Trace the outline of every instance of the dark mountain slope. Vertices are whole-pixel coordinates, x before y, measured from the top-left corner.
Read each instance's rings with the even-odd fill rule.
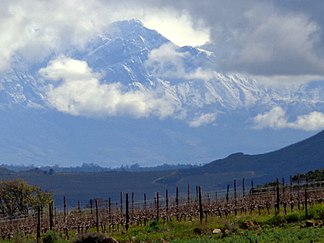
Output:
[[[224,159],[214,161],[200,168],[200,172],[211,172],[215,173],[220,172],[234,172],[241,173],[245,171],[250,171],[254,172],[256,176],[265,176],[269,177],[284,176],[294,174],[324,167],[324,131],[323,131],[309,138],[297,143],[276,151],[258,155],[247,155],[240,153],[233,154]]]
[[[198,168],[179,171],[158,179],[157,182],[167,185],[183,185],[195,183],[203,186],[209,190],[217,188],[223,188],[227,183],[231,183],[234,178],[241,179],[241,178],[252,179],[257,183],[263,183],[282,177],[286,177],[299,173],[304,173],[313,170],[324,168],[324,130],[314,136],[292,145],[286,147],[276,151],[257,155],[248,155],[241,153],[235,153],[223,159],[217,160]]]

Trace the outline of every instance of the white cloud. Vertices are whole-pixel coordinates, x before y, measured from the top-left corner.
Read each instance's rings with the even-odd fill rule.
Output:
[[[317,130],[324,129],[324,113],[323,113],[315,111],[306,115],[302,115],[297,117],[297,120],[293,123],[288,124],[291,128],[300,129],[308,131],[312,131]]]
[[[298,4],[263,1],[241,1],[205,0],[203,4],[195,1],[143,0],[136,1],[124,0],[65,1],[57,0],[47,1],[25,0],[6,0],[0,2],[0,71],[6,70],[13,60],[13,56],[18,53],[31,63],[39,62],[52,53],[65,54],[73,47],[82,48],[92,38],[106,30],[109,24],[114,21],[135,18],[141,20],[145,26],[156,30],[178,45],[200,45],[209,40],[216,55],[215,68],[218,72],[242,72],[251,75],[257,75],[271,83],[271,77],[284,81],[293,82],[298,75],[300,80],[310,77],[319,77],[323,80],[324,70],[323,27],[323,18],[320,10],[323,4]]]
[[[98,5],[94,3],[90,4],[84,1],[77,2],[75,1],[63,2],[58,0],[50,1],[39,1],[17,0],[15,1],[2,1],[0,7],[1,7],[0,28],[1,35],[0,42],[0,70],[3,70],[9,66],[11,59],[17,52],[22,55],[28,60],[32,62],[39,61],[53,51],[63,51],[68,49],[72,46],[82,46],[93,34],[98,33],[105,24],[96,13],[100,13]]]
[[[324,76],[318,75],[267,75],[269,76],[263,75],[250,75],[250,77],[267,86],[274,86],[281,87],[284,85],[288,85],[298,86],[307,83],[311,81],[322,80],[324,80]]]
[[[161,8],[142,2],[136,3],[125,1],[116,2],[114,1],[102,1],[98,0],[92,1],[63,1],[59,0],[47,1],[14,0],[10,1],[1,1],[0,6],[0,30],[1,34],[0,43],[0,71],[8,68],[13,56],[17,53],[23,56],[29,61],[33,63],[41,60],[52,52],[60,53],[64,53],[72,47],[82,47],[88,41],[97,34],[102,32],[108,25],[114,21],[135,18],[139,19],[144,22],[146,26],[155,29],[163,34],[172,41],[180,45],[191,45],[202,44],[209,39],[208,31],[201,23],[200,26],[192,25],[193,21],[186,12],[179,13],[179,11],[171,7],[165,7],[161,12]]]
[[[156,49],[154,49],[149,53],[148,58],[145,63],[146,68],[156,77],[169,80],[175,79],[188,80],[203,80],[207,81],[212,79],[217,78],[217,73],[211,70],[207,70],[202,67],[198,67],[197,69],[193,70],[186,70],[184,60],[191,55],[187,52],[181,52],[178,47],[171,43],[168,43],[163,45]]]
[[[281,11],[271,4],[259,2],[253,6],[249,6],[240,12],[236,19],[241,22],[231,23],[226,20],[225,24],[231,24],[225,28],[216,36],[216,23],[214,27],[214,38],[219,54],[223,59],[219,66],[224,70],[237,72],[239,71],[251,74],[271,76],[276,75],[315,75],[324,74],[324,62],[323,53],[319,45],[321,42],[321,25],[305,14],[301,12]]]
[[[281,107],[274,107],[269,111],[262,114],[258,114],[254,119],[255,125],[256,123],[257,128],[264,128],[268,127],[273,128],[284,128],[287,126],[287,122],[286,113]]]
[[[51,61],[50,61],[47,67],[40,70],[39,72],[45,79],[52,80],[57,80],[64,79],[68,81],[79,80],[87,80],[91,79],[96,76],[86,62],[65,57],[66,56],[61,56],[56,59]]]
[[[135,90],[127,90],[121,83],[111,83],[101,84],[98,78],[98,74],[93,73],[91,69],[86,62],[65,57],[60,57],[48,63],[48,66],[39,70],[40,75],[44,78],[55,81],[49,88],[47,92],[47,99],[50,105],[60,111],[74,115],[95,116],[114,116],[118,115],[135,117],[136,118],[155,116],[161,118],[172,116],[180,109],[180,105],[165,94],[150,90],[141,86]]]
[[[315,111],[305,115],[301,115],[297,117],[295,121],[289,122],[285,111],[280,107],[274,107],[269,111],[258,115],[254,118],[254,122],[257,128],[261,129],[262,128],[267,128],[267,127],[275,129],[280,129],[287,128],[303,130],[308,131],[313,131],[317,130],[324,129],[324,113],[319,112]]]
[[[207,114],[203,114],[197,117],[191,121],[189,122],[189,126],[192,127],[198,127],[212,123],[216,120],[217,116],[217,114],[215,113],[205,113]]]
[[[188,57],[188,53],[179,52],[174,44],[170,43],[167,43],[156,49],[152,50],[149,54],[147,61],[146,60],[145,65],[151,73],[158,77],[167,79],[171,78],[182,78],[185,76],[185,72],[183,62],[183,58]]]
[[[191,72],[185,74],[186,79],[193,80],[202,80],[209,81],[207,80],[217,79],[217,73],[214,71],[204,69],[200,67],[195,70]]]
[[[150,15],[146,15],[143,20],[144,25],[149,28],[155,29],[170,40],[175,44],[181,46],[189,45],[194,46],[202,45],[206,43],[210,40],[210,36],[209,29],[204,26],[202,22],[197,26],[193,26],[193,21],[190,16],[187,12],[183,12],[179,14],[174,9],[170,9],[170,8],[163,11],[160,11],[154,14]]]

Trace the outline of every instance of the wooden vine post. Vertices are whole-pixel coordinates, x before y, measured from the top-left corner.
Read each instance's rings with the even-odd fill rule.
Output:
[[[124,193],[120,192],[120,213],[122,219],[123,217],[123,194]]]
[[[176,217],[178,221],[179,219],[179,196],[178,185],[176,188]]]
[[[234,208],[235,206],[234,211],[236,216],[237,214],[237,190],[236,192],[237,188],[236,179],[234,179]]]
[[[54,225],[53,214],[53,202],[50,202],[49,205],[49,226],[50,230],[53,230]]]
[[[280,198],[279,185],[279,181],[277,177],[276,182],[276,209],[275,214],[278,215],[279,215],[280,209]]]
[[[95,203],[96,217],[96,229],[98,233],[99,231],[99,212],[98,205],[98,201],[96,198]]]
[[[199,213],[200,223],[202,223],[203,219],[203,212],[202,201],[201,192],[201,188],[199,185],[198,189],[198,193],[199,209]]]
[[[157,192],[156,195],[156,220],[158,223],[160,215],[159,214],[159,192]]]
[[[63,199],[64,211],[64,221],[67,215],[67,209],[66,198],[64,195]]]
[[[129,204],[128,193],[126,193],[126,206],[125,204],[126,208],[126,223],[125,228],[126,226],[126,232],[129,228]]]
[[[169,202],[168,195],[168,191],[166,188],[166,193],[165,198],[166,196],[166,202],[165,200],[166,206],[165,204],[166,208],[166,219],[168,222],[169,216]]]
[[[41,210],[40,206],[37,206],[37,236],[36,234],[37,243],[40,243],[41,241]]]
[[[305,207],[305,218],[308,219],[308,212],[307,201],[308,197],[307,193],[307,189],[305,186],[305,203],[304,201]]]

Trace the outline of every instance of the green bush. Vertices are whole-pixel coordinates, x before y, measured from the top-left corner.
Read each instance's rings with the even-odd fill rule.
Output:
[[[295,213],[291,213],[285,216],[285,218],[288,224],[289,223],[293,223],[298,222],[304,218],[300,215],[301,214],[297,212]]]
[[[320,219],[318,220],[324,219],[324,205],[322,204],[318,204],[313,206],[308,210],[308,214],[309,218],[316,219]]]
[[[266,223],[270,225],[277,226],[281,225],[282,224],[286,223],[286,221],[285,217],[278,215],[276,216],[274,216],[267,220]]]
[[[146,228],[146,230],[148,233],[153,232],[155,232],[159,230],[160,228],[159,223],[156,221],[152,221]]]
[[[197,227],[196,226],[193,230],[194,234],[201,235],[202,233],[202,229]]]
[[[108,240],[104,234],[98,233],[85,233],[87,234],[82,234],[78,235],[74,243],[99,243],[110,242],[114,242],[112,241],[108,241]]]
[[[45,235],[43,237],[43,243],[58,243],[65,242],[59,235],[57,232],[51,231],[47,231]]]

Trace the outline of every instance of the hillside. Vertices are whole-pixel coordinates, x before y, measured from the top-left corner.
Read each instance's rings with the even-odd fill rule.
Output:
[[[309,138],[302,141],[272,152],[263,154],[251,155],[240,153],[235,153],[223,159],[214,161],[194,170],[186,170],[176,173],[172,173],[165,177],[159,179],[159,182],[163,184],[184,184],[197,180],[207,188],[212,189],[212,186],[224,186],[234,178],[240,179],[244,177],[245,178],[253,179],[258,183],[262,183],[273,180],[275,178],[286,177],[300,173],[318,169],[324,167],[324,131],[322,131],[317,134]]]
[[[297,143],[273,152],[257,155],[246,155],[241,153],[233,154],[224,159],[214,161],[202,167],[202,171],[231,171],[233,172],[252,171],[259,176],[285,176],[294,174],[323,167],[324,165],[324,131],[321,132],[307,139]]]
[[[225,190],[227,184],[232,185],[235,177],[238,181],[238,187],[242,186],[242,178],[246,178],[246,184],[248,187],[253,179],[255,185],[271,181],[278,177],[284,177],[288,179],[290,175],[294,175],[298,173],[305,173],[311,170],[320,169],[324,167],[324,130],[314,136],[297,143],[273,152],[257,155],[245,155],[241,153],[233,154],[223,159],[214,161],[201,167],[195,167],[188,169],[165,171],[155,171],[135,172],[117,171],[90,173],[65,173],[61,172],[57,173],[43,173],[38,170],[32,170],[24,172],[16,172],[4,171],[7,173],[1,173],[1,179],[7,179],[22,178],[32,184],[40,186],[44,189],[53,192],[58,206],[62,203],[63,196],[66,195],[70,204],[75,205],[78,199],[84,204],[91,198],[106,198],[110,197],[114,200],[118,200],[119,192],[134,192],[139,201],[143,197],[143,193],[147,193],[148,197],[153,197],[154,193],[160,191],[163,195],[165,189],[169,189],[170,193],[174,193],[176,185],[178,186],[180,193],[185,194],[189,183],[193,192],[196,185],[200,185],[207,191]]]

